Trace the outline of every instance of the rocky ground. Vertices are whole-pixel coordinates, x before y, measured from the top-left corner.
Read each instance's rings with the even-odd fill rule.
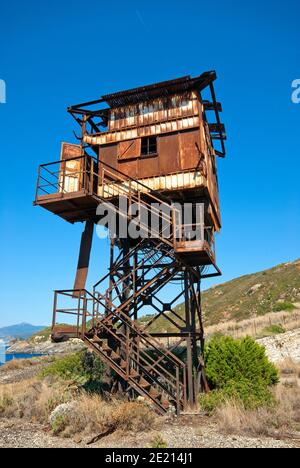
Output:
[[[267,355],[272,362],[277,363],[282,361],[288,358],[292,359],[295,363],[300,363],[300,329],[295,329],[297,330],[290,331],[283,334],[276,335],[257,340],[257,342],[265,347]]]
[[[93,435],[83,439],[78,438],[65,439],[51,435],[49,428],[23,420],[0,418],[0,448],[10,447],[15,448],[105,448],[137,448],[150,447],[154,438],[159,435],[166,443],[169,448],[269,448],[300,448],[300,439],[278,439],[262,437],[249,437],[238,435],[228,435],[221,433],[215,420],[202,415],[183,415],[179,418],[167,419],[161,419],[158,429],[147,432],[131,433],[124,433],[116,432],[91,445],[86,444],[91,440]],[[294,331],[260,340],[260,343],[264,345],[271,360],[277,362],[287,357],[300,360],[299,350],[300,346],[300,329]],[[0,384],[19,382],[33,377],[39,373],[46,363],[40,362],[33,366],[9,370],[0,367]],[[59,346],[59,353],[70,352],[70,345],[72,351],[79,348],[82,343],[74,342],[55,345],[55,355]],[[48,354],[52,354],[50,344],[46,342],[39,345],[44,345],[43,350],[48,349]],[[13,352],[25,352],[24,348],[20,351],[20,343],[18,343],[18,350]],[[38,351],[33,351],[40,353],[41,347]]]
[[[236,435],[228,435],[220,433],[217,426],[217,421],[202,415],[189,415],[182,415],[178,418],[161,418],[156,429],[148,432],[130,433],[115,432],[94,444],[88,445],[89,442],[96,433],[82,439],[77,436],[71,439],[64,439],[60,437],[54,437],[50,432],[49,426],[45,426],[24,420],[0,418],[0,448],[102,448],[142,448],[151,447],[153,439],[159,435],[166,443],[169,448],[268,448],[300,448],[300,440],[287,439],[283,440],[261,437],[248,437]],[[45,365],[41,363],[31,367],[13,370],[0,369],[0,383],[11,383],[36,376]]]
[[[0,419],[0,448],[142,448],[151,447],[151,442],[159,434],[166,443],[169,448],[300,448],[300,440],[278,440],[267,438],[255,438],[240,436],[229,436],[219,433],[214,422],[207,418],[198,416],[183,416],[173,422],[169,421],[163,424],[159,431],[140,432],[135,434],[116,432],[96,443],[91,445],[87,445],[91,438],[81,440],[80,438],[68,439],[64,439],[52,436],[47,427],[17,419]]]
[[[45,368],[45,364],[41,363],[42,364],[38,364],[31,367],[25,367],[21,369],[10,370],[6,370],[0,367],[0,384],[10,384],[20,382],[34,377],[38,374]]]
[[[64,354],[69,353],[76,352],[85,347],[82,341],[77,339],[70,339],[69,341],[60,343],[54,343],[50,340],[40,342],[39,340],[18,341],[11,345],[6,353],[13,354],[40,354],[49,355]]]

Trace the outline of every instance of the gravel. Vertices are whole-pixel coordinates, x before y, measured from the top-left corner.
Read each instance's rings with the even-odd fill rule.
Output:
[[[151,442],[158,434],[166,441],[169,448],[291,448],[300,447],[299,441],[287,440],[277,440],[269,438],[255,438],[240,436],[226,436],[219,433],[215,425],[208,419],[200,416],[190,417],[182,417],[174,422],[164,421],[161,426],[154,431],[134,433],[124,433],[116,432],[103,439],[92,446],[88,446],[87,442],[91,439],[91,435],[82,439],[78,437],[73,439],[66,439],[52,436],[48,427],[44,427],[40,425],[17,419],[0,419],[0,448],[113,448],[140,448],[151,447]]]

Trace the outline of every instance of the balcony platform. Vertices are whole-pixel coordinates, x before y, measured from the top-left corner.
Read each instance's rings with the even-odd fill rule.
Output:
[[[201,265],[206,266],[212,265],[215,266],[215,258],[208,241],[195,240],[193,241],[177,241],[174,249],[176,254],[180,258],[187,264],[191,266],[197,266]]]
[[[44,195],[39,195],[34,202],[34,206],[40,206],[67,221],[71,223],[80,222],[96,218],[96,210],[99,203],[96,197],[93,196],[84,190],[66,193],[56,193]]]

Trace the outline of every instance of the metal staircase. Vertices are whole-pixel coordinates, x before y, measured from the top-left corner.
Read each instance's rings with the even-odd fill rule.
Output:
[[[106,300],[98,295],[97,297],[85,290],[55,291],[54,317],[59,313],[72,314],[77,314],[77,325],[68,329],[53,326],[52,339],[59,342],[63,335],[82,339],[87,346],[91,350],[112,369],[132,388],[142,396],[149,398],[160,412],[167,412],[172,405],[178,413],[185,405],[186,399],[186,369],[184,363],[155,339],[118,307],[108,307]],[[58,306],[58,301],[61,296],[72,298],[76,302],[75,307],[63,309]]]
[[[58,340],[63,335],[81,338],[85,344],[125,381],[128,386],[151,401],[160,412],[166,412],[173,406],[178,413],[185,407],[187,398],[186,385],[186,364],[147,332],[137,322],[137,313],[150,297],[172,279],[184,265],[179,265],[174,255],[173,246],[173,217],[172,208],[169,204],[170,216],[157,210],[160,228],[154,234],[149,249],[149,238],[139,240],[135,246],[129,247],[126,253],[120,251],[120,260],[115,262],[113,270],[94,285],[93,294],[85,290],[56,291],[54,305],[53,339]],[[107,173],[109,171],[109,185],[113,177],[120,195],[128,197],[131,203],[135,202],[150,215],[153,211],[151,200],[166,206],[166,202],[140,184],[136,181],[128,181],[125,177],[106,169],[106,178],[102,175],[102,184],[108,184]],[[55,325],[57,313],[66,313],[77,314],[77,324],[75,328],[61,330]],[[78,302],[75,307],[64,309],[58,307],[59,296],[67,296]],[[104,294],[100,292],[109,275],[111,282]],[[93,196],[105,204],[105,197],[94,193]],[[118,216],[127,216],[122,212],[116,207]],[[138,260],[137,253],[143,251],[143,258]],[[148,227],[139,221],[142,230]],[[138,278],[137,271],[142,271],[142,275]],[[133,220],[128,216],[128,222]],[[146,277],[150,272],[151,278]]]

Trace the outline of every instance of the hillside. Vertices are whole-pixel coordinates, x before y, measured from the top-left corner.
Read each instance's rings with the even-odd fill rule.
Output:
[[[292,311],[295,303],[300,302],[300,259],[296,261],[278,265],[270,269],[256,273],[247,275],[213,287],[203,293],[203,309],[206,326],[229,321],[239,322],[248,319],[265,315],[273,312],[288,311]],[[173,331],[175,328],[164,319],[158,319],[151,330],[156,331],[164,330]],[[184,305],[178,305],[177,310],[182,315],[184,311]],[[145,323],[149,321],[149,317],[144,317],[140,320]]]
[[[30,324],[25,323],[21,323],[21,324],[14,325],[6,327],[0,328],[0,338],[3,339],[26,339],[33,335],[33,334],[38,332],[45,328],[42,326],[34,326]]]
[[[218,286],[212,288],[203,294],[203,305],[206,319],[208,324],[214,324],[220,321],[228,320],[241,320],[267,314],[267,313],[293,309],[292,304],[300,300],[300,259],[294,262],[281,264],[273,268],[257,273],[244,276]]]

